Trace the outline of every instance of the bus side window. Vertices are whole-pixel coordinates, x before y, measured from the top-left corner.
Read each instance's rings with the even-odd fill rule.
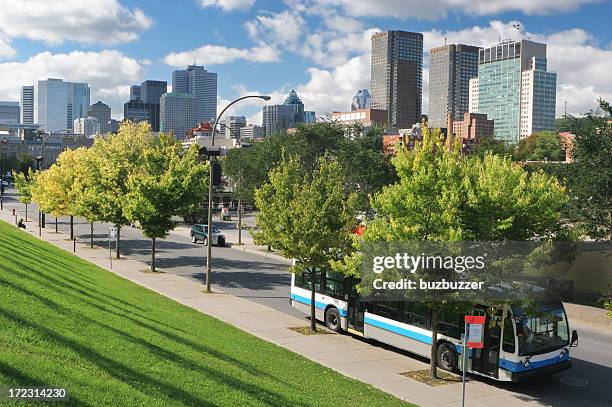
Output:
[[[404,302],[403,305],[402,314],[400,318],[401,322],[412,325],[418,326],[424,328],[428,328],[429,314],[429,309],[421,303],[408,302]]]
[[[326,271],[325,276],[325,294],[339,299],[343,297],[345,291],[344,288],[344,277],[339,273],[331,271]]]
[[[301,288],[306,288],[305,278],[307,273],[306,272],[302,272],[300,273],[295,275],[295,286]]]
[[[507,316],[504,321],[503,341],[502,339],[503,344],[502,349],[506,352],[511,353],[515,353],[515,334],[513,324],[511,318]]]
[[[305,270],[305,271],[301,273],[303,277],[304,281],[304,285],[302,288],[309,290],[311,290],[312,283],[311,280],[312,279],[310,270]],[[321,283],[322,275],[321,271],[317,269],[315,273],[315,291],[319,293],[321,293]]]

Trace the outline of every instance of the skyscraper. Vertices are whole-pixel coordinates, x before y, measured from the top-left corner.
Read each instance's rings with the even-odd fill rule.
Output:
[[[391,127],[406,128],[420,121],[422,98],[423,34],[401,31],[387,31],[374,34],[371,40],[372,47],[371,66],[371,78],[372,108],[386,110],[388,114],[388,123]]]
[[[29,86],[22,86],[21,92],[20,103],[21,107],[20,118],[20,123],[25,124],[34,124],[34,86]]]
[[[167,92],[167,81],[145,80],[140,84],[140,99],[147,105],[146,107],[149,112],[149,122],[153,131],[160,131],[160,110],[161,96]]]
[[[90,106],[88,112],[88,116],[94,117],[97,119],[99,127],[99,131],[101,134],[105,134],[111,131],[110,127],[111,111],[111,107],[99,101]]]
[[[221,122],[221,126],[220,130],[224,135],[226,139],[236,138],[240,138],[240,129],[246,126],[246,118],[243,116],[226,116]]]
[[[198,122],[197,115],[197,99],[195,95],[187,93],[182,93],[174,92],[162,94],[160,108],[160,131],[167,132],[171,131],[177,139],[185,139],[188,131],[197,126]]]
[[[66,129],[70,130],[73,129],[73,123],[75,119],[86,117],[90,104],[90,89],[87,83],[69,82],[64,82],[66,87],[67,103],[67,110]]]
[[[33,122],[39,124],[41,129],[48,132],[65,130],[67,129],[68,109],[68,101],[66,85],[62,79],[51,79],[35,81],[34,89],[34,99]]]
[[[366,89],[359,89],[352,99],[351,107],[351,111],[365,109],[369,109],[372,102],[372,98],[369,91]]]
[[[289,106],[293,110],[294,118],[293,120],[295,124],[304,122],[304,104],[298,96],[294,89],[292,90],[286,98],[283,104]]]
[[[479,51],[479,57],[477,101],[479,113],[484,113],[495,122],[495,137],[511,143],[515,143],[534,132],[554,129],[554,121],[556,97],[556,73],[547,72],[546,55],[546,45],[526,40],[520,41],[507,41]]]
[[[100,125],[96,117],[88,117],[75,119],[73,126],[73,132],[76,134],[80,134],[88,137],[93,136],[100,133]]]
[[[0,124],[16,124],[20,122],[20,107],[19,102],[13,101],[0,101]]]
[[[295,115],[294,109],[287,105],[281,104],[283,105],[269,105],[263,107],[263,121],[262,126],[264,129],[264,133],[268,136],[285,130],[294,127],[295,123],[294,119]]]
[[[187,70],[177,70],[173,72],[172,79],[172,92],[193,94],[196,98],[197,108],[197,122],[215,121],[217,112],[217,73],[209,72],[202,66],[194,65],[188,65]]]
[[[449,114],[453,120],[464,120],[464,113],[469,112],[469,89],[470,79],[478,76],[478,53],[480,48],[461,44],[451,44],[431,49],[429,53],[430,60],[429,67],[429,89],[428,122],[431,128],[446,128]]]

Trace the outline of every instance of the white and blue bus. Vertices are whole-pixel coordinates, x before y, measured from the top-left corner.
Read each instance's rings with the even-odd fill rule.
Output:
[[[507,305],[496,308],[474,305],[471,315],[486,315],[483,349],[470,349],[467,371],[476,374],[502,381],[520,381],[530,377],[554,373],[571,368],[570,347],[578,344],[577,331],[570,332],[566,313],[561,302],[539,304],[537,312],[530,314],[518,308]],[[315,310],[316,319],[324,322],[329,329],[339,333],[344,331],[375,340],[429,358],[431,353],[432,334],[430,309],[420,302],[370,302],[360,299],[355,286],[358,281],[330,271],[324,273],[317,271],[315,281]],[[463,315],[449,314],[438,315],[438,340],[437,363],[440,368],[449,371],[461,370],[461,339],[464,329]],[[311,282],[309,272],[292,276],[290,300],[292,306],[310,315]]]

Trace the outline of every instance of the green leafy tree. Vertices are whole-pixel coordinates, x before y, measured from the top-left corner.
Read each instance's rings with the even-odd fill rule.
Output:
[[[132,221],[138,221],[144,235],[152,240],[151,261],[151,271],[155,272],[156,239],[166,237],[175,226],[172,217],[181,213],[187,207],[201,201],[206,185],[203,180],[207,178],[207,167],[199,161],[197,146],[193,146],[188,150],[184,150],[180,143],[170,134],[161,134],[157,136],[149,134],[151,140],[143,151],[139,167],[134,169],[129,176],[127,182],[127,193],[123,198],[125,202],[123,206],[125,217]]]
[[[32,201],[32,195],[31,191],[32,185],[32,181],[34,177],[34,173],[30,167],[27,172],[13,172],[14,182],[16,190],[20,193],[18,200],[25,205],[25,221],[28,222],[28,206]]]
[[[256,244],[269,245],[277,249],[283,256],[296,260],[290,271],[297,273],[309,272],[311,283],[311,330],[315,332],[315,269],[329,269],[331,261],[340,259],[351,250],[351,230],[354,225],[355,194],[347,191],[343,171],[338,162],[329,157],[322,157],[317,168],[305,171],[299,159],[295,156],[283,161],[270,171],[270,180],[257,190],[255,198],[259,211],[256,216],[256,223],[260,230],[254,236]]]
[[[565,151],[562,146],[561,139],[557,133],[553,131],[542,131],[533,134],[519,142],[515,152],[515,159],[522,161],[541,161],[545,160],[550,161],[565,161]]]
[[[575,135],[574,156],[574,161],[565,172],[567,179],[571,201],[566,212],[570,222],[579,228],[583,234],[598,240],[612,240],[612,125],[610,121],[611,109],[607,102],[600,100],[600,106],[607,116],[603,116],[597,112],[588,113],[582,118],[574,118],[571,129]]]
[[[355,276],[361,276],[362,247],[367,244],[381,242],[438,241],[447,242],[467,240],[524,240],[532,238],[545,239],[555,237],[561,229],[559,210],[567,199],[563,187],[553,178],[541,172],[529,174],[509,158],[489,153],[483,157],[462,155],[458,144],[449,140],[444,141],[438,129],[430,133],[429,128],[423,127],[423,141],[416,145],[413,151],[401,151],[393,161],[400,181],[385,188],[372,199],[372,206],[376,214],[375,218],[369,223],[362,240],[357,241],[356,251],[341,262],[334,263],[334,269]],[[428,302],[432,315],[431,377],[436,377],[438,319],[441,314],[456,307],[452,302],[453,297],[445,298],[440,296],[438,300]]]

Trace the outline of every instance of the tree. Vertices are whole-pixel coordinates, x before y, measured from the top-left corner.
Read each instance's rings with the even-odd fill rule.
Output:
[[[88,202],[89,210],[94,210],[98,220],[113,224],[117,228],[116,241],[116,257],[120,258],[121,247],[120,243],[121,227],[131,224],[124,212],[125,197],[128,193],[128,179],[131,173],[140,167],[143,155],[143,151],[149,147],[153,139],[150,135],[151,131],[150,125],[146,122],[136,123],[127,122],[122,124],[117,134],[109,134],[103,137],[97,137],[87,156],[86,169],[89,175],[82,187],[86,195],[81,198],[83,202]]]
[[[176,226],[171,217],[179,214],[188,206],[200,201],[207,184],[202,180],[207,178],[207,167],[199,161],[197,146],[193,146],[188,150],[184,150],[180,143],[170,134],[161,134],[157,136],[150,133],[148,147],[142,151],[139,167],[133,169],[127,180],[127,193],[123,198],[125,203],[123,207],[126,218],[132,221],[138,221],[144,235],[152,239],[151,262],[151,271],[155,272],[156,239],[165,237]]]
[[[315,270],[330,268],[330,262],[341,258],[351,250],[351,230],[354,225],[354,218],[356,195],[347,190],[344,172],[337,161],[330,157],[319,158],[318,167],[306,172],[297,157],[290,157],[271,170],[269,176],[271,180],[256,191],[255,198],[259,211],[256,216],[256,224],[260,230],[254,235],[255,243],[274,247],[286,258],[296,259],[291,271],[295,273],[309,272],[311,279],[311,319],[310,330],[316,332],[315,317]]]
[[[25,206],[25,221],[28,222],[28,204],[30,204],[32,200],[31,188],[32,186],[32,181],[34,174],[30,166],[27,172],[13,172],[15,187],[20,194],[19,199]]]
[[[361,276],[362,249],[365,245],[380,242],[409,242],[422,241],[455,242],[467,240],[525,240],[533,238],[545,239],[554,237],[561,228],[559,210],[567,199],[563,187],[553,178],[541,172],[529,174],[509,158],[488,153],[483,157],[461,155],[459,144],[449,139],[444,141],[438,129],[432,132],[424,126],[422,142],[416,145],[413,151],[402,150],[393,161],[400,181],[381,190],[371,201],[376,215],[363,234],[363,239],[357,241],[356,250],[342,262],[334,264],[335,269],[349,275]],[[432,342],[430,372],[432,377],[436,377],[438,318],[441,313],[453,308],[453,297],[447,298],[440,296],[438,300],[426,302],[432,312]]]
[[[515,152],[515,159],[522,161],[530,160],[531,161],[541,161],[545,160],[550,161],[565,161],[565,151],[562,146],[560,137],[555,131],[542,131],[533,134],[519,142]]]
[[[74,226],[73,222],[75,211],[74,203],[77,192],[75,188],[75,182],[77,171],[86,152],[86,148],[80,148],[75,150],[67,150],[61,153],[56,162],[49,169],[42,171],[36,173],[31,191],[32,195],[32,200],[37,203],[42,211],[53,214],[56,218],[65,215],[70,215],[70,238],[74,239]]]

